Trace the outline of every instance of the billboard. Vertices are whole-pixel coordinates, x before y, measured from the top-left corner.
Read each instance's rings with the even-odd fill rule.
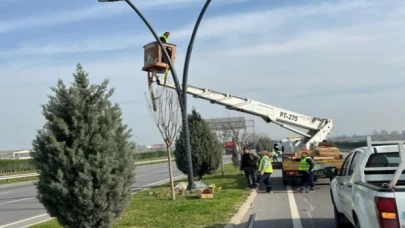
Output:
[[[246,129],[247,127],[246,121],[245,117],[229,117],[225,118],[219,118],[205,119],[205,120],[210,126],[214,131],[218,131],[226,129]]]

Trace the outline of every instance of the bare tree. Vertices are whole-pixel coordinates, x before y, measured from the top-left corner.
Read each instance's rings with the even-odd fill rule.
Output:
[[[221,130],[216,132],[216,134],[218,138],[222,143],[224,145],[226,141],[231,135],[231,134],[227,129],[223,129]],[[221,168],[221,173],[223,177],[224,175],[224,164],[223,157],[222,155]]]
[[[269,151],[273,149],[273,143],[271,139],[267,134],[263,133],[260,133],[256,135],[257,139],[256,144],[257,145],[256,148],[258,148],[260,150],[267,150]]]
[[[241,134],[241,129],[235,127],[230,123],[223,123],[222,126],[223,132],[225,132],[231,137],[234,147],[232,155],[232,162],[234,166],[234,167],[238,168],[240,166],[241,148],[240,142]]]
[[[155,90],[155,94],[160,97],[155,98],[156,104],[156,111],[154,111],[152,101],[145,94],[148,106],[149,112],[153,119],[158,129],[164,140],[166,147],[168,159],[169,173],[170,182],[171,190],[171,196],[173,200],[175,200],[175,196],[172,166],[171,152],[171,148],[173,144],[174,140],[179,132],[181,126],[180,121],[181,114],[177,95],[174,90],[168,89],[164,87],[160,87]]]
[[[244,148],[248,146],[252,144],[250,143],[254,143],[256,144],[259,138],[257,134],[254,132],[249,131],[246,129],[245,129],[240,132],[239,133],[239,138],[240,142]]]
[[[223,132],[227,132],[227,137],[231,137],[233,144],[234,142],[234,149],[232,155],[232,162],[235,168],[240,166],[241,150],[243,147],[247,147],[252,143],[257,143],[258,139],[259,139],[254,132],[248,131],[250,130],[246,128],[242,129],[236,126],[235,126],[230,122],[228,123],[223,123],[222,126]]]

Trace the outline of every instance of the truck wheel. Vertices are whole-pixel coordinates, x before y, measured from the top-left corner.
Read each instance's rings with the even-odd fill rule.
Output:
[[[336,204],[333,204],[334,210],[335,224],[336,228],[351,228],[353,227],[348,221],[345,215],[341,213],[339,213],[335,205]]]
[[[289,183],[289,181],[283,178],[283,183],[286,187]]]

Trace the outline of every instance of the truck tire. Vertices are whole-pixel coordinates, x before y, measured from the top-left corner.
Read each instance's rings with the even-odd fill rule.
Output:
[[[290,182],[283,177],[283,185],[287,186],[289,183]]]
[[[348,220],[345,215],[339,212],[338,211],[334,203],[333,204],[334,210],[335,224],[336,228],[351,228],[353,227]]]

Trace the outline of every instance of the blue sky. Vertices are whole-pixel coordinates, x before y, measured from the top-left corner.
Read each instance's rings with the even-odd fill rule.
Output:
[[[405,2],[394,0],[317,0],[313,1],[213,0],[201,25],[195,45],[190,68],[190,84],[257,100],[273,105],[307,115],[333,119],[335,124],[332,135],[349,134],[366,134],[374,130],[405,130],[402,119],[405,113],[403,94],[405,63],[405,29]],[[124,114],[124,121],[134,129],[134,139],[140,144],[161,143],[161,138],[148,113],[144,94],[147,90],[145,72],[141,72],[143,53],[142,46],[154,39],[145,26],[132,10],[123,2],[106,3],[78,0],[63,1],[43,0],[0,0],[0,101],[3,105],[0,109],[0,149],[14,149],[30,147],[36,132],[44,123],[40,105],[46,103],[50,85],[54,86],[58,78],[71,82],[76,63],[80,62],[89,73],[92,83],[98,83],[108,77],[111,81],[110,85],[116,89],[114,100],[121,104]],[[159,33],[171,31],[170,42],[178,45],[176,64],[177,73],[181,74],[185,51],[194,22],[203,4],[204,0],[161,0],[147,1],[133,0]],[[207,102],[190,98],[189,107],[194,106],[207,118],[244,115]],[[265,132],[274,138],[295,135],[271,124],[267,124],[255,117],[246,116],[255,120],[257,132]]]

